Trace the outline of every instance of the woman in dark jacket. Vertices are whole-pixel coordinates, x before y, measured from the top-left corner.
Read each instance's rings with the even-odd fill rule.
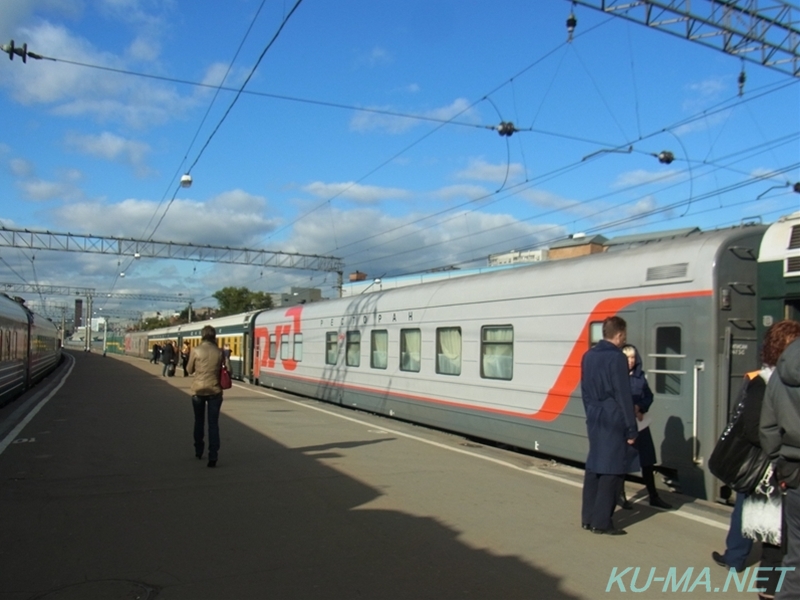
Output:
[[[161,357],[161,362],[163,363],[162,376],[167,376],[171,365],[177,364],[176,353],[175,349],[171,341],[167,341],[163,347]]]
[[[781,430],[769,418],[771,408],[765,400],[769,382],[774,377],[780,377],[774,371],[785,349],[800,336],[800,322],[785,320],[774,324],[766,332],[761,351],[762,369],[745,375],[736,410],[743,425],[741,437],[754,446],[764,449],[758,426],[763,422],[766,426],[775,425],[774,430]],[[766,541],[761,534],[764,523],[758,522],[747,524],[745,504],[753,494],[737,494],[736,505],[732,514],[730,528],[726,541],[726,553],[712,552],[712,559],[719,565],[743,570],[752,544],[751,538],[762,541],[760,566],[764,569],[764,582],[759,586],[766,591],[758,596],[762,599],[773,598],[782,575],[773,569],[780,566],[783,560],[782,546]],[[767,418],[762,422],[762,407],[769,409]],[[782,524],[774,522],[772,530],[780,530]],[[793,574],[787,572],[786,588],[790,588],[789,579]]]
[[[654,397],[646,379],[639,353],[633,345],[626,345],[622,349],[628,360],[628,364],[631,390],[637,421],[641,423],[652,405]],[[654,467],[657,461],[655,448],[649,426],[645,426],[640,430],[633,447],[638,451],[640,465],[644,482],[648,492],[650,505],[669,510],[672,506],[659,497],[654,480]]]

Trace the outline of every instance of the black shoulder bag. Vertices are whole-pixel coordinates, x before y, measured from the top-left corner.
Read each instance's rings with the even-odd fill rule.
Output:
[[[735,491],[745,493],[751,493],[761,479],[769,463],[769,458],[760,447],[751,443],[744,435],[745,422],[741,417],[744,411],[748,385],[743,386],[738,405],[729,423],[717,443],[708,461],[708,467],[712,474],[718,478]]]

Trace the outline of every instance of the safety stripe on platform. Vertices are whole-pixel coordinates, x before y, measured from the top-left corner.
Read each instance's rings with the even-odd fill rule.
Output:
[[[65,353],[64,355],[71,363],[66,373],[64,373],[58,385],[53,389],[40,401],[36,405],[0,442],[0,456],[4,451],[8,447],[23,429],[44,406],[60,389],[66,381],[74,368],[76,362],[74,358]]]

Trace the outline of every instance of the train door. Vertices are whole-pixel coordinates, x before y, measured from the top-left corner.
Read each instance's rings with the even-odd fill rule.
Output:
[[[646,308],[645,313],[647,347],[641,352],[648,381],[654,395],[650,429],[660,462],[668,478],[680,483],[680,490],[686,493],[695,493],[702,497],[704,486],[702,472],[698,466],[701,451],[699,424],[703,407],[700,398],[708,395],[706,382],[704,357],[698,355],[701,347],[697,340],[701,337],[692,317],[693,307],[688,304],[686,306],[672,305],[668,308]]]
[[[252,374],[253,376],[252,367],[252,358],[251,337],[249,331],[245,330],[243,334],[241,351],[242,355],[242,379],[250,383],[253,383]]]

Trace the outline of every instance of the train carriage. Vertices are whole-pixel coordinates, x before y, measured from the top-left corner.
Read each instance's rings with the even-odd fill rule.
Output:
[[[148,343],[148,331],[125,332],[123,347],[123,352],[125,355],[151,359],[152,357],[152,344]]]
[[[763,334],[771,324],[783,319],[800,320],[800,211],[780,219],[771,225],[762,239],[758,258],[759,280],[759,339],[763,339]]]
[[[56,367],[61,358],[61,351],[59,331],[56,325],[49,319],[31,312],[29,318],[30,335],[29,358],[29,379],[28,386],[40,380]]]
[[[0,297],[0,406],[5,405],[27,389],[43,378],[59,364],[61,359],[61,348],[59,330],[50,320],[29,310],[20,302],[3,294]]]
[[[708,474],[704,463],[727,419],[731,394],[745,372],[758,365],[756,280],[758,247],[766,227],[753,225],[712,232],[695,231],[658,240],[612,246],[604,253],[517,268],[260,313],[255,318],[254,378],[259,384],[577,461],[585,460],[587,449],[585,419],[579,390],[580,358],[599,338],[602,319],[617,313],[628,321],[629,340],[639,348],[656,400],[651,428],[663,465],[673,470],[684,492],[703,498],[719,498],[721,484]]]
[[[23,305],[3,294],[0,297],[0,407],[25,389],[27,383],[26,366],[28,341],[29,337],[28,312]]]
[[[260,310],[163,328],[147,332],[147,347],[151,349],[154,343],[162,344],[168,340],[174,342],[179,353],[184,341],[188,342],[191,348],[196,347],[201,341],[201,331],[204,326],[209,325],[215,327],[217,338],[217,345],[222,348],[227,345],[230,349],[231,376],[235,379],[252,381],[252,367],[253,329],[255,316]]]

